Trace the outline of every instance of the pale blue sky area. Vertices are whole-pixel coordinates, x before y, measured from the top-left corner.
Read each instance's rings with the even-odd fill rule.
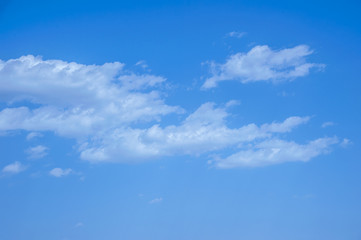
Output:
[[[361,85],[361,22],[359,1],[345,1],[337,3],[326,1],[103,1],[9,1],[0,2],[0,239],[9,240],[35,239],[40,240],[169,240],[224,240],[361,240],[361,161],[360,157]]]

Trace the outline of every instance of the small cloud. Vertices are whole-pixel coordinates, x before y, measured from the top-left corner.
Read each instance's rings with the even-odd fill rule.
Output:
[[[340,143],[341,147],[345,147],[344,148],[352,144],[353,143],[349,140],[351,139],[344,138],[342,142]]]
[[[335,123],[333,122],[328,121],[330,122],[325,122],[322,124],[322,128],[324,128],[335,125]]]
[[[278,96],[287,97],[292,97],[296,95],[294,94],[296,93],[283,91],[277,94]]]
[[[164,200],[161,198],[156,198],[154,199],[150,201],[149,200],[149,204],[154,204],[162,202]]]
[[[43,134],[36,132],[31,132],[26,136],[26,140],[28,140],[28,141],[33,139],[36,138],[44,136],[43,135]]]
[[[26,152],[28,154],[28,158],[33,159],[39,159],[45,157],[48,153],[48,148],[42,145],[37,145],[39,146],[32,147],[27,149]]]
[[[140,193],[139,192],[138,197],[142,198],[143,196],[144,198],[144,194]]]
[[[227,37],[230,37],[241,38],[246,35],[246,32],[241,32],[233,31],[229,33],[228,32]]]
[[[6,166],[2,169],[2,172],[8,174],[16,174],[21,172],[25,170],[26,168],[26,166],[25,166],[19,162],[17,161],[13,163]]]
[[[309,46],[305,45],[299,45],[292,48],[287,48],[275,50],[266,45],[257,45],[247,52],[240,52],[233,54],[223,63],[216,63],[213,61],[210,62],[210,76],[205,81],[202,87],[203,90],[213,88],[217,86],[219,82],[226,81],[237,81],[244,84],[252,82],[262,81],[276,83],[287,81],[292,81],[297,78],[306,76],[313,70],[321,70],[325,68],[325,64],[310,63],[306,61],[306,57],[313,53]]]
[[[148,66],[144,60],[141,60],[139,61],[134,65],[139,66],[144,69],[148,68]]]
[[[38,178],[42,176],[42,172],[41,171],[37,171],[32,173],[31,172],[30,177],[34,178]]]
[[[228,108],[229,107],[240,105],[240,101],[236,100],[231,100],[227,102],[225,106]]]
[[[82,227],[85,225],[81,222],[77,222],[79,223],[76,223],[74,227],[77,228]]]
[[[60,168],[56,168],[52,169],[49,173],[51,175],[55,177],[59,177],[57,178],[61,177],[66,176],[73,172],[73,170],[69,168],[68,169],[64,169],[64,170]]]

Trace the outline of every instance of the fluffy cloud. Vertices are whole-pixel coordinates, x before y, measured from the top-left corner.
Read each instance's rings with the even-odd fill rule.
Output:
[[[248,53],[238,53],[230,56],[224,64],[211,63],[211,70],[212,76],[206,80],[202,87],[205,89],[215,87],[218,82],[228,80],[236,80],[244,83],[258,81],[276,81],[289,80],[308,75],[311,68],[323,68],[324,64],[307,63],[305,57],[313,53],[312,52],[307,45],[301,45],[291,48],[283,49],[277,51],[270,49],[267,45],[253,47]]]
[[[27,168],[24,165],[17,161],[13,163],[6,166],[2,169],[2,172],[8,174],[16,174],[21,172],[25,170]]]
[[[45,60],[30,55],[18,58],[0,62],[0,100],[13,103],[24,99],[40,106],[32,110],[26,106],[14,108],[5,108],[0,113],[0,131],[20,129],[31,131],[54,131],[61,136],[76,137],[89,136],[99,131],[119,125],[152,120],[159,120],[161,116],[182,110],[180,108],[166,105],[157,91],[147,90],[166,80],[162,77],[150,75],[136,75],[123,70],[123,64],[115,62],[102,65],[84,65],[76,63],[70,63],[58,60]]]
[[[28,158],[33,159],[39,159],[45,157],[48,153],[48,148],[42,145],[37,145],[39,146],[32,147],[27,149],[26,152],[28,154]]]
[[[279,149],[275,160],[265,153],[270,151],[266,144],[284,137],[296,127],[309,121],[309,117],[290,117],[281,122],[276,122],[257,125],[252,123],[236,128],[227,127],[228,107],[237,103],[232,101],[223,108],[209,102],[203,104],[194,112],[184,117],[183,121],[178,124],[164,125],[161,121],[164,115],[184,112],[180,107],[167,105],[162,97],[162,93],[156,90],[166,79],[159,76],[138,74],[124,70],[124,63],[107,63],[103,65],[85,65],[57,60],[45,60],[32,56],[25,56],[19,58],[0,62],[0,99],[10,105],[19,101],[33,103],[26,105],[6,108],[0,111],[0,131],[23,130],[34,132],[50,131],[62,136],[74,138],[78,141],[78,149],[81,159],[93,162],[137,162],[162,157],[178,155],[197,155],[216,153],[226,149],[239,152],[214,163],[219,167],[234,167],[250,165],[238,163],[247,161],[241,160],[236,164],[229,164],[237,159],[246,159],[256,166],[279,163],[286,161],[304,161],[323,153],[332,142],[326,141],[326,147],[313,149],[318,154],[309,154],[311,146],[284,141],[275,147]],[[268,49],[273,55],[268,61],[258,64],[273,68],[273,64],[283,68],[287,65],[296,66],[310,51],[304,45],[295,48],[274,52]],[[38,158],[47,153],[47,148],[40,145],[28,150],[30,155]],[[73,170],[56,168],[49,173],[58,177],[68,175]],[[291,146],[299,152],[304,152],[303,157],[296,158],[288,152]],[[277,74],[296,75],[292,70],[279,69]]]
[[[61,177],[66,176],[73,172],[73,170],[69,168],[68,169],[64,169],[64,170],[60,168],[56,168],[52,169],[49,173],[51,176],[57,177]]]
[[[284,133],[299,125],[308,121],[308,117],[291,117],[280,123],[265,124],[260,126],[253,124],[249,124],[238,128],[232,129],[227,127],[225,119],[228,115],[225,109],[219,108],[215,108],[213,103],[206,103],[201,106],[193,113],[188,116],[179,126],[171,125],[163,128],[157,125],[144,129],[134,129],[128,128],[116,129],[108,135],[101,137],[102,141],[98,142],[92,146],[88,144],[83,147],[81,155],[83,159],[95,162],[100,161],[115,161],[119,162],[136,161],[157,157],[179,155],[199,155],[205,153],[224,149],[231,146],[235,146],[257,140],[271,137],[274,133]]]

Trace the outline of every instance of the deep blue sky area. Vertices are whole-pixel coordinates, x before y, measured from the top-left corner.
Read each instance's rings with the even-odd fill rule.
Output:
[[[361,136],[360,124],[361,120],[361,1],[117,1],[87,1],[83,0],[41,1],[2,0],[0,7],[0,239],[9,240],[35,239],[40,240],[168,240],[219,240],[361,240],[361,235]]]

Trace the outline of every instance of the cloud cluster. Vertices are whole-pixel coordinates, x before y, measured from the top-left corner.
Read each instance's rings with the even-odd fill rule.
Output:
[[[265,124],[258,126],[254,124],[250,124],[237,128],[229,128],[226,124],[226,118],[228,115],[225,108],[216,108],[213,103],[205,103],[194,112],[187,117],[181,124],[167,126],[163,128],[156,124],[148,128],[140,129],[124,128],[116,129],[108,135],[102,137],[100,142],[93,143],[93,145],[87,144],[82,150],[80,158],[94,162],[101,161],[132,162],[145,160],[150,158],[179,155],[192,155],[196,156],[225,149],[230,147],[239,148],[244,148],[246,143],[249,144],[264,139],[268,139],[273,137],[277,134],[289,132],[295,127],[308,121],[309,117],[291,117],[280,123]]]
[[[93,162],[137,162],[162,157],[178,155],[197,155],[220,153],[227,149],[236,153],[214,160],[215,166],[222,168],[250,166],[259,166],[290,161],[306,161],[328,151],[329,146],[337,142],[337,139],[320,138],[304,145],[281,139],[296,127],[309,121],[308,117],[290,117],[281,122],[268,123],[258,126],[252,123],[236,128],[227,127],[228,108],[234,101],[222,108],[211,102],[204,103],[195,111],[185,116],[183,121],[170,125],[162,125],[162,116],[173,113],[185,113],[181,107],[167,105],[158,89],[166,79],[159,76],[130,72],[124,69],[124,64],[115,62],[102,65],[85,65],[57,60],[45,60],[31,55],[0,62],[0,100],[7,102],[10,106],[0,111],[0,131],[8,131],[22,129],[30,132],[29,139],[36,137],[32,132],[52,131],[61,136],[75,138],[78,142],[78,150],[82,159]],[[286,77],[304,75],[313,64],[303,63],[303,57],[311,53],[306,46],[300,46],[275,52],[264,46],[253,48],[246,56],[240,55],[233,59],[242,59],[240,66],[250,68],[247,81],[252,81],[258,69],[269,68],[269,80],[274,75]],[[42,158],[48,149],[40,145],[29,150],[30,155]],[[55,168],[49,174],[59,177],[71,173],[71,169]],[[12,107],[10,105],[21,102],[31,103]],[[226,67],[224,71],[216,76],[222,76],[228,71]],[[292,66],[295,70],[283,69]],[[257,79],[268,78],[261,75]]]
[[[26,100],[40,107],[30,108],[26,106],[3,109],[0,113],[0,131],[23,129],[29,131],[53,131],[62,136],[77,137],[89,136],[115,125],[125,125],[138,122],[154,120],[159,120],[161,116],[182,110],[177,107],[169,106],[165,104],[158,91],[151,90],[147,91],[148,87],[153,87],[166,80],[162,77],[150,75],[136,75],[122,70],[124,65],[120,63],[107,63],[103,65],[84,65],[76,63],[70,63],[58,60],[49,60],[45,61],[40,58],[29,55],[6,61],[0,61],[0,100],[12,103]]]
[[[276,81],[289,80],[308,75],[311,68],[323,68],[324,64],[307,63],[305,57],[313,53],[312,52],[307,45],[300,45],[295,47],[279,50],[272,50],[266,45],[254,46],[248,53],[237,53],[230,56],[224,64],[218,64],[211,61],[211,70],[212,76],[206,80],[202,87],[205,89],[216,87],[219,81],[236,80],[243,83],[259,81]]]

